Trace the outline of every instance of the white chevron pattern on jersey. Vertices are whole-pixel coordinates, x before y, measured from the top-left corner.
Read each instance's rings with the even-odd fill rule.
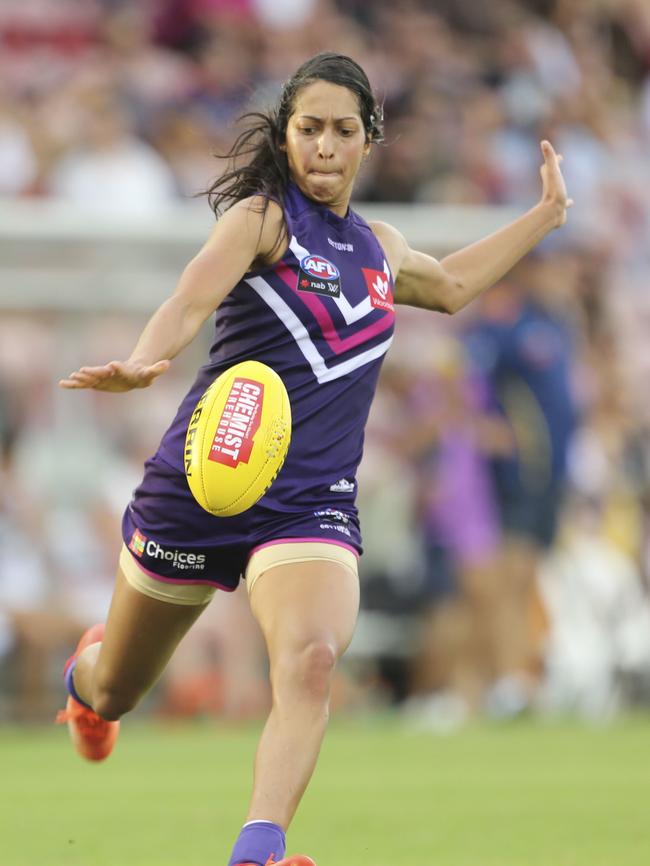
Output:
[[[328,367],[324,359],[316,347],[307,330],[301,321],[268,282],[263,277],[245,278],[245,281],[264,301],[275,313],[293,336],[300,350],[310,365],[318,382],[322,384],[337,379],[385,354],[392,341],[392,336],[378,345],[332,367]],[[347,305],[352,310],[357,310],[360,305],[354,308]],[[362,317],[358,315],[352,321]]]
[[[350,325],[373,311],[371,301],[368,295],[365,299],[353,307],[346,298],[342,296],[330,299],[337,305],[345,320],[346,324]],[[310,254],[308,250],[300,245],[295,237],[292,235],[289,247],[300,263],[305,256]],[[390,270],[385,258],[383,264],[385,274],[390,278]]]

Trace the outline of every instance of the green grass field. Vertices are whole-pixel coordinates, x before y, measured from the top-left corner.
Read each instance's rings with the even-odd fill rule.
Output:
[[[624,720],[603,729],[568,723],[548,725],[529,722],[500,727],[481,726],[447,737],[410,733],[391,719],[333,723],[317,771],[289,835],[289,853],[309,853],[320,866],[648,866],[650,862],[650,717]],[[135,719],[126,721],[118,748],[109,761],[95,766],[82,761],[69,748],[65,728],[26,730],[0,729],[0,865],[12,866],[224,866],[247,804],[251,764],[258,727],[231,728],[202,724],[169,728]]]

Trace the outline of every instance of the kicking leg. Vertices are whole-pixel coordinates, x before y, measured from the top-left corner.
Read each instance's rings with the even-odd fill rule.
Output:
[[[131,586],[120,567],[106,626],[92,626],[82,637],[74,655],[66,667],[66,684],[70,693],[65,710],[58,713],[57,722],[67,723],[74,746],[81,755],[90,760],[103,760],[111,753],[117,737],[120,717],[135,706],[157,680],[178,643],[206,606],[207,602],[188,605],[163,601],[147,595]]]
[[[78,695],[104,719],[115,720],[133,708],[157,681],[179,642],[207,605],[185,605],[171,603],[152,598],[132,587],[119,569],[104,636],[102,642],[91,644],[79,654],[74,672],[74,685]]]

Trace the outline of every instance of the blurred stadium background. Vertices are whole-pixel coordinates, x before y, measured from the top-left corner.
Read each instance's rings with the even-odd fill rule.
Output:
[[[123,356],[211,227],[212,215],[200,193],[220,169],[212,154],[228,149],[239,114],[273,99],[299,62],[319,50],[338,50],[360,61],[385,104],[386,143],[377,147],[358,184],[356,206],[364,216],[393,222],[416,247],[440,256],[476,239],[533,204],[539,195],[539,139],[547,136],[564,156],[563,169],[574,204],[566,228],[549,238],[498,287],[455,319],[403,309],[372,415],[360,480],[360,505],[366,549],[362,562],[363,608],[357,635],[338,676],[335,699],[337,712],[394,712],[407,728],[446,734],[475,721],[569,716],[606,723],[625,711],[650,711],[650,401],[650,4],[645,0],[402,0],[141,0],[0,0],[0,722],[47,722],[61,700],[60,667],[82,627],[104,616],[111,590],[123,507],[205,350],[209,329],[151,390],[122,396],[61,392],[55,382],[77,366]],[[243,595],[217,599],[193,631],[141,712],[142,716],[257,720],[267,707],[264,657]]]

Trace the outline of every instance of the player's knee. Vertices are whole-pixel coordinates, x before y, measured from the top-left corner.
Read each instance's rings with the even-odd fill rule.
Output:
[[[284,688],[303,699],[327,702],[329,696],[332,674],[336,664],[337,656],[334,648],[330,642],[323,640],[315,640],[304,646],[300,651],[285,659],[281,678]]]

